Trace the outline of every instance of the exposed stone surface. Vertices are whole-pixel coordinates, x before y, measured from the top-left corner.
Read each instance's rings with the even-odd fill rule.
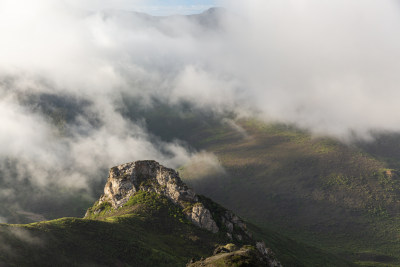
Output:
[[[256,242],[256,247],[259,252],[264,256],[262,257],[269,259],[269,266],[276,267],[280,267],[282,266],[280,262],[275,258],[275,254],[273,253],[271,249],[267,248],[264,242]]]
[[[212,256],[205,259],[201,259],[198,261],[193,260],[187,264],[187,267],[196,267],[205,266],[209,267],[220,266],[235,266],[239,267],[243,266],[250,266],[259,267],[263,266],[274,267],[281,267],[282,265],[273,258],[267,257],[263,255],[260,251],[255,248],[251,246],[244,246],[239,249],[233,244],[227,244],[229,245],[217,247]]]
[[[218,233],[219,229],[216,223],[213,219],[211,213],[208,209],[205,208],[203,204],[199,203],[199,204],[194,205],[192,209],[192,212],[188,214],[188,216],[192,221],[195,224],[200,227],[208,230],[214,233]]]
[[[228,244],[224,246],[219,246],[214,250],[213,255],[216,255],[222,253],[226,253],[233,252],[238,249],[236,245],[231,243]]]
[[[124,205],[134,193],[140,190],[162,194],[172,200],[175,204],[179,204],[184,201],[191,202],[196,202],[197,200],[195,193],[184,184],[179,177],[178,173],[172,169],[166,168],[155,161],[149,161],[138,161],[124,164],[111,168],[109,173],[109,177],[104,190],[104,195],[100,198],[100,203],[106,201],[110,202],[113,208],[118,208]]]

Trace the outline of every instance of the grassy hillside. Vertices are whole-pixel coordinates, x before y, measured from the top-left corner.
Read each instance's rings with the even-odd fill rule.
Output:
[[[201,134],[208,133],[208,138],[202,138],[199,147],[215,153],[227,172],[219,176],[198,180],[193,172],[183,169],[182,174],[200,192],[204,193],[226,205],[264,229],[274,229],[285,233],[293,238],[349,258],[357,262],[373,262],[396,265],[400,263],[400,242],[398,242],[400,190],[399,176],[397,171],[389,168],[385,161],[378,160],[357,147],[347,146],[327,138],[313,138],[308,134],[293,128],[281,125],[266,125],[254,120],[244,120],[237,123],[246,132],[247,136],[242,136],[234,129],[227,125],[202,130]],[[214,180],[219,181],[220,187],[213,186]]]
[[[1,225],[0,230],[1,245],[0,254],[0,262],[13,266],[149,266],[184,266],[193,257],[198,258],[207,256],[211,254],[215,245],[227,241],[222,237],[196,227],[184,219],[182,212],[165,198],[155,195],[138,194],[127,205],[116,212],[99,214],[89,219],[67,218],[24,225]]]
[[[277,232],[281,233],[275,244],[278,252],[280,244],[299,244],[287,250],[284,245],[280,247],[281,255],[289,255],[287,263],[302,262],[306,266],[310,266],[308,259],[314,259],[319,257],[309,256],[303,249],[303,243],[337,255],[368,266],[396,266],[400,264],[400,249],[398,239],[400,226],[399,213],[399,175],[400,159],[397,149],[400,143],[400,136],[385,134],[379,135],[375,142],[346,145],[329,138],[314,138],[308,133],[291,126],[279,124],[265,124],[253,119],[233,120],[234,116],[228,113],[224,114],[195,110],[189,105],[184,104],[172,107],[157,101],[152,107],[140,105],[140,102],[125,97],[120,112],[126,117],[146,125],[155,140],[161,139],[167,141],[180,140],[187,143],[187,147],[213,152],[226,172],[197,172],[205,167],[201,164],[189,164],[180,170],[182,176],[196,191],[212,198],[251,222],[264,233],[271,233],[271,241]],[[64,205],[70,209],[77,206],[65,199]],[[325,266],[323,262],[315,263],[313,266]],[[67,118],[61,120],[68,124]],[[311,249],[312,253],[320,253]],[[283,238],[288,235],[291,239]]]
[[[191,258],[198,259],[211,256],[214,249],[219,245],[231,242],[224,233],[212,234],[193,225],[183,214],[182,209],[166,198],[154,193],[139,192],[134,196],[121,208],[117,210],[111,210],[108,206],[103,207],[102,212],[96,214],[90,213],[88,219],[66,218],[23,225],[8,225],[4,224],[0,226],[0,264],[6,266],[176,266],[185,266]],[[265,233],[258,229],[251,227],[257,233],[257,237],[271,243],[277,251],[276,256],[282,258],[282,263],[286,266],[351,266],[351,264],[336,257],[313,248],[297,243],[273,233]],[[92,210],[99,208],[95,205]],[[237,243],[238,247],[244,245]],[[305,258],[300,253],[305,253]]]
[[[194,111],[188,107],[182,106],[177,109],[160,104],[156,109],[146,110],[143,114],[150,132],[168,141],[178,138],[187,142],[189,146],[215,153],[226,173],[198,173],[205,167],[197,164],[189,164],[180,170],[181,176],[198,192],[209,196],[266,231],[271,230],[277,231],[298,241],[332,252],[341,257],[345,257],[355,262],[369,266],[396,266],[400,264],[400,244],[398,240],[400,225],[400,184],[399,173],[396,169],[400,162],[394,148],[388,149],[393,140],[387,140],[386,149],[377,143],[363,143],[347,145],[330,138],[317,138],[295,127],[281,124],[266,124],[253,119],[246,119],[235,121],[224,119],[211,113]],[[138,114],[138,110],[126,110],[127,116]],[[227,113],[225,118],[234,118]]]

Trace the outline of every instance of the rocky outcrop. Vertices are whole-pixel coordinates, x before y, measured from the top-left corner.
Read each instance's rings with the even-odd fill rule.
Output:
[[[196,225],[201,228],[217,233],[219,229],[211,211],[200,201],[198,196],[189,188],[184,184],[175,170],[161,166],[158,162],[150,160],[138,161],[124,164],[111,168],[109,172],[109,176],[104,189],[104,193],[100,198],[97,205],[102,207],[104,203],[109,203],[113,209],[117,209],[123,206],[136,192],[141,191],[154,192],[167,197],[175,204],[181,206],[184,210],[187,217]],[[221,219],[228,227],[232,234],[233,230],[235,224],[241,229],[243,224],[237,217],[233,217],[228,211]]]
[[[180,204],[184,202],[196,202],[197,200],[195,193],[184,184],[179,177],[178,173],[172,169],[166,168],[155,161],[149,161],[139,161],[123,164],[110,169],[109,176],[104,190],[104,194],[100,199],[100,203],[106,201],[110,202],[113,208],[118,208],[123,206],[135,192],[140,191],[156,192],[167,197],[176,204]]]
[[[202,203],[196,203],[193,207],[191,212],[187,214],[187,215],[193,223],[201,228],[207,229],[208,230],[214,233],[218,233],[219,229],[215,221],[213,220],[211,212],[207,209],[206,209]]]
[[[257,242],[256,243],[256,247],[259,252],[260,252],[264,259],[268,259],[269,266],[278,267],[282,266],[280,262],[276,259],[275,255],[270,248],[267,248],[265,242],[261,241]]]
[[[110,169],[108,179],[104,189],[104,193],[100,198],[94,207],[90,208],[84,217],[89,217],[100,212],[117,210],[125,205],[133,195],[140,191],[157,193],[167,198],[176,205],[181,207],[183,212],[190,221],[196,226],[214,233],[220,233],[224,234],[231,240],[235,242],[253,244],[258,250],[257,255],[261,255],[266,259],[260,261],[272,262],[264,243],[256,243],[248,231],[245,223],[231,211],[227,210],[206,197],[195,194],[180,178],[178,173],[174,169],[167,168],[152,160],[139,161],[123,164]],[[245,255],[249,250],[242,250],[236,253]],[[266,265],[269,266],[280,266],[278,265]]]
[[[210,211],[199,201],[199,197],[189,188],[184,184],[175,170],[163,166],[155,161],[148,160],[146,161],[138,161],[124,164],[111,168],[109,172],[109,176],[104,189],[104,193],[100,198],[97,205],[101,207],[105,203],[109,203],[113,209],[117,209],[121,207],[138,191],[154,192],[167,197],[175,204],[184,208],[187,216],[193,223],[201,228],[217,233],[219,229]],[[87,217],[88,213],[84,216]]]
[[[280,263],[272,257],[266,257],[258,250],[255,247],[247,245],[242,247],[239,249],[233,244],[229,244],[217,247],[214,252],[213,256],[197,261],[193,260],[187,264],[187,267],[198,267],[231,266],[247,266],[262,267],[266,266],[273,267],[283,267]]]

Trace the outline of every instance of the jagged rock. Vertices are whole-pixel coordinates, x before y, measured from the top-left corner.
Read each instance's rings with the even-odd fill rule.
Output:
[[[236,250],[237,250],[237,248],[235,244],[229,243],[231,244],[228,244],[224,246],[219,246],[214,250],[213,255],[216,255],[222,253],[227,253],[232,252]]]
[[[188,216],[192,221],[195,224],[201,228],[207,229],[208,230],[214,233],[218,233],[219,229],[216,223],[213,219],[211,213],[208,209],[206,209],[202,203],[197,204],[192,207],[192,212],[188,214]]]
[[[138,191],[156,192],[167,197],[174,203],[184,208],[187,216],[193,223],[201,228],[217,233],[219,229],[210,211],[199,201],[199,197],[189,188],[184,184],[175,170],[161,166],[158,162],[150,160],[139,161],[123,164],[110,169],[109,176],[103,193],[98,202],[98,206],[106,202],[110,203],[113,209],[117,209],[121,207]],[[89,216],[87,211],[85,217]],[[94,213],[97,211],[91,211]]]
[[[197,197],[194,192],[185,185],[181,180],[177,172],[172,169],[167,168],[154,161],[149,160],[147,161],[138,161],[124,164],[111,168],[109,173],[109,177],[104,190],[104,195],[100,198],[100,203],[107,201],[111,203],[113,208],[118,208],[123,206],[135,192],[140,190],[144,191],[155,192],[165,196],[172,200],[175,204],[179,204],[183,201],[193,202],[197,202]]]
[[[232,233],[233,229],[234,224],[244,231],[247,231],[247,227],[243,221],[231,211],[226,211],[223,218],[222,219],[225,223],[230,233]]]
[[[271,249],[267,248],[264,242],[256,242],[256,247],[258,251],[262,254],[264,258],[269,259],[269,266],[274,267],[280,267],[282,266],[280,262],[275,258],[275,254],[273,253]]]
[[[205,266],[209,267],[220,266],[249,266],[260,267],[264,266],[273,267],[281,267],[280,263],[275,260],[276,259],[266,257],[258,250],[252,246],[244,246],[239,249],[231,243],[227,245],[218,247],[214,252],[213,256],[209,257],[205,259],[201,259],[196,262],[191,262],[187,264],[187,267],[196,267]]]

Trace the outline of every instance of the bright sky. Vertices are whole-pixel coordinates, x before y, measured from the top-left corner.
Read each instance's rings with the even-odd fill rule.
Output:
[[[162,15],[185,14],[189,14],[200,13],[210,8],[218,5],[219,0],[88,0],[83,2],[80,0],[66,0],[71,3],[72,3],[76,6],[83,7],[87,9],[120,9],[136,11],[143,12],[153,15]]]
[[[145,12],[154,15],[161,15],[184,14],[188,14],[199,13],[209,8],[217,5],[217,0],[152,0],[148,1],[141,1],[140,7],[138,7],[139,11]]]

